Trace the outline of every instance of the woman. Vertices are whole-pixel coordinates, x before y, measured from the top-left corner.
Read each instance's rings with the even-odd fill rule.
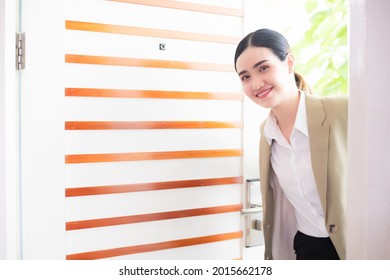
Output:
[[[261,126],[260,149],[260,178],[263,203],[263,222],[265,246],[265,259],[346,259],[345,209],[346,203],[347,131],[348,100],[346,96],[328,97],[322,98],[313,96],[310,89],[301,76],[294,71],[295,61],[287,41],[280,33],[267,29],[261,29],[247,35],[237,46],[235,57],[235,66],[246,95],[257,104],[270,110],[269,116]]]

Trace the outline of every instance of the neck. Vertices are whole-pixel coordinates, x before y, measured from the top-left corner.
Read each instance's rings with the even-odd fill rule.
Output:
[[[290,138],[292,130],[294,126],[295,121],[298,109],[300,95],[298,90],[297,89],[296,93],[291,95],[291,98],[288,99],[277,107],[272,108],[272,112],[273,112],[277,120],[278,125],[282,133],[288,142],[290,143]]]

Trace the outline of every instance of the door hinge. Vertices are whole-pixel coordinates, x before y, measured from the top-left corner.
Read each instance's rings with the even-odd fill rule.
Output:
[[[25,69],[25,33],[16,33],[16,70],[20,70]]]

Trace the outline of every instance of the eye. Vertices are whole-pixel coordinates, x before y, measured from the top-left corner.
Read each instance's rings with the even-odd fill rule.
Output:
[[[242,75],[241,77],[241,81],[244,81],[250,78],[250,76],[248,75]]]
[[[269,70],[269,66],[264,65],[264,66],[259,67],[259,72],[263,72],[267,70],[268,68]]]

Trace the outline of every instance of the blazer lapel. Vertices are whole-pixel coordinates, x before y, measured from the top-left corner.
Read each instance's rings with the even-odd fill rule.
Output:
[[[324,123],[326,116],[322,101],[321,99],[310,95],[306,95],[306,106],[310,144],[312,167],[324,213],[326,215],[326,204],[327,182],[328,151],[329,131],[329,126]]]

